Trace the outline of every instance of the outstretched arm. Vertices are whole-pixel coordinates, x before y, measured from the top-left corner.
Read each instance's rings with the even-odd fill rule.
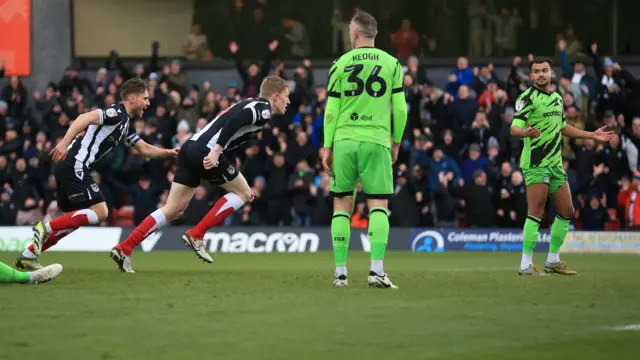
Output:
[[[604,142],[608,141],[616,135],[613,131],[605,131],[606,126],[600,128],[593,132],[589,132],[578,129],[572,125],[566,124],[562,130],[562,134],[565,136],[577,139],[592,139],[596,141]]]
[[[179,148],[169,149],[160,148],[147,143],[143,139],[138,138],[133,145],[134,148],[144,156],[151,159],[177,157],[179,152]]]

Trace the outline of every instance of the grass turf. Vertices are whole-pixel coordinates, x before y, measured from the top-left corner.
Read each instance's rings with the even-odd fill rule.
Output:
[[[567,359],[637,359],[640,331],[611,331],[605,327],[640,323],[640,257],[620,255],[569,255],[562,257],[581,272],[576,277],[519,277],[514,268],[519,264],[519,254],[491,253],[453,253],[435,254],[391,253],[387,255],[386,269],[401,290],[370,289],[365,285],[369,259],[364,253],[352,253],[349,258],[350,288],[331,289],[333,262],[331,253],[301,254],[215,254],[216,263],[207,266],[188,252],[135,253],[133,266],[137,274],[120,274],[106,254],[84,253],[48,253],[42,258],[46,263],[59,262],[66,267],[61,276],[52,283],[32,286],[0,284],[0,322],[5,330],[0,342],[0,359],[190,359],[201,357],[224,359],[516,359],[562,358]],[[0,260],[12,265],[15,254],[0,253]],[[535,259],[542,265],[545,255],[537,255]]]

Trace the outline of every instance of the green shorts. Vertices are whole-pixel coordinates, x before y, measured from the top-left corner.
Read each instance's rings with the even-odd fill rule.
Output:
[[[335,143],[333,149],[333,171],[330,189],[332,194],[337,197],[352,196],[357,184],[359,178],[366,198],[375,199],[389,199],[393,193],[393,173],[391,153],[390,149],[378,144],[349,140],[342,140]]]
[[[567,176],[564,169],[561,165],[559,166],[531,168],[522,170],[524,177],[526,186],[534,184],[547,184],[549,187],[549,194],[555,193],[559,188],[567,182]]]

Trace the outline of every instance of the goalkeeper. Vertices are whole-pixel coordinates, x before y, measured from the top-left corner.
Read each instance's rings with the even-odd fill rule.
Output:
[[[383,261],[389,234],[388,209],[388,199],[393,195],[393,163],[396,159],[407,119],[407,111],[403,88],[403,70],[398,60],[385,52],[374,47],[374,39],[377,34],[377,21],[369,14],[360,10],[352,20],[349,27],[352,50],[335,61],[330,71],[328,85],[328,103],[325,111],[323,165],[327,171],[332,170],[331,192],[334,197],[334,210],[331,227],[336,271],[333,286],[338,287],[348,286],[346,264],[350,235],[350,218],[353,207],[353,198],[358,178],[361,182],[370,211],[368,232],[371,245],[371,268],[368,279],[369,286],[383,288],[396,288],[384,271]],[[391,103],[393,107],[393,121],[391,114]]]

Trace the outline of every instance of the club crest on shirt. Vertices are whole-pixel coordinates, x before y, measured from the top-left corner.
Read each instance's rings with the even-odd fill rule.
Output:
[[[105,111],[107,112],[105,112],[108,117],[116,117],[117,115],[117,111],[115,109],[111,108],[110,108]]]
[[[518,113],[520,111],[524,108],[524,101],[522,100],[516,102],[515,109]]]
[[[270,117],[270,113],[269,111],[265,109],[266,110],[262,110],[261,115],[262,118],[265,119],[269,119]]]
[[[231,165],[230,165],[227,170],[227,172],[231,175],[235,174],[235,170],[236,171],[234,167]]]
[[[91,184],[91,188],[93,191],[97,193],[98,191],[99,193],[99,188],[97,184]]]

